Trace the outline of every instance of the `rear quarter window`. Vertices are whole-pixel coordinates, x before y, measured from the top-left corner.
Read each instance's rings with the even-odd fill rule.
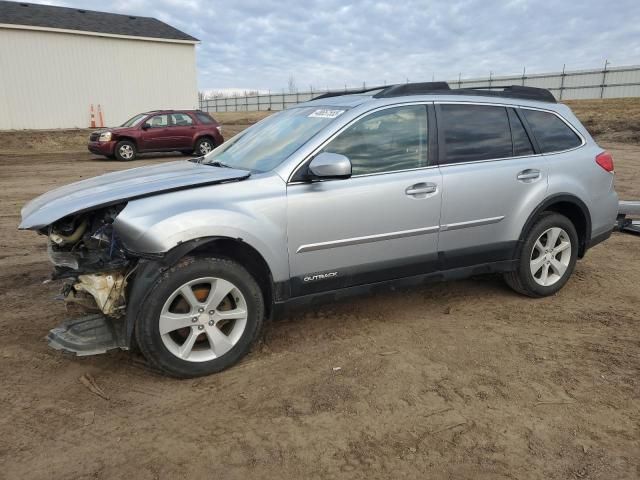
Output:
[[[582,144],[582,140],[578,136],[569,126],[556,115],[551,113],[535,110],[530,110],[522,108],[522,111],[543,153],[549,153],[567,150],[578,147]]]
[[[205,113],[196,113],[196,116],[199,122],[203,124],[211,124],[215,123],[213,118],[207,114]]]

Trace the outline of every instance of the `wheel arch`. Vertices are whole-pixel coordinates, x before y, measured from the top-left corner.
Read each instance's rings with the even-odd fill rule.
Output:
[[[137,140],[133,137],[125,135],[123,136],[119,136],[115,139],[116,143],[116,144],[121,141],[129,141],[133,143],[137,150],[138,148],[138,144]]]
[[[277,292],[277,285],[274,281],[270,267],[264,258],[257,249],[240,239],[222,236],[213,236],[194,239],[178,244],[161,257],[155,258],[144,258],[139,261],[138,270],[127,295],[126,326],[127,343],[130,347],[134,340],[133,332],[136,318],[139,314],[141,306],[153,287],[164,272],[176,264],[185,257],[195,255],[216,255],[236,261],[245,268],[255,277],[265,300],[265,310],[266,318],[270,318],[276,299],[283,294]]]
[[[585,253],[589,243],[591,235],[591,218],[589,210],[586,204],[580,199],[574,195],[566,193],[561,193],[550,196],[535,208],[526,221],[519,237],[519,242],[522,243],[537,218],[544,212],[553,212],[561,214],[567,217],[574,225],[578,234],[579,241],[578,252],[579,259],[583,257]]]
[[[214,148],[218,146],[218,142],[212,134],[204,132],[205,133],[198,134],[194,139],[193,144],[194,148],[195,148],[198,141],[205,138],[210,139],[213,143]]]

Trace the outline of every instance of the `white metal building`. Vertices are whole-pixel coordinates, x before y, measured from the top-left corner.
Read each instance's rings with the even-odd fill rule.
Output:
[[[112,126],[121,124],[136,113],[158,109],[192,109],[198,107],[195,48],[199,40],[156,19],[0,0],[0,130],[90,127],[90,105],[101,106],[105,125]]]

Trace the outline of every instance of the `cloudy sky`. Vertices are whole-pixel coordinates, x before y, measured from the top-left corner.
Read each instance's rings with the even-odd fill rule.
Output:
[[[230,0],[226,1],[208,0],[31,0],[35,2],[155,17],[200,39],[202,43],[197,48],[200,90],[234,88],[280,91],[287,88],[291,76],[299,89],[352,86],[399,82],[455,79],[461,72],[463,78],[520,73],[524,66],[530,74],[561,70],[564,63],[568,70],[602,66],[606,58],[614,66],[640,64],[640,0],[592,0],[572,1],[518,0],[504,1],[482,0],[382,1]]]

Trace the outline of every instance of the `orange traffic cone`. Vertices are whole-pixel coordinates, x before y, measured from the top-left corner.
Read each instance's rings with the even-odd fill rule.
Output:
[[[96,128],[96,126],[94,108],[93,104],[91,104],[90,107],[90,117],[91,119],[90,124],[90,128]]]
[[[100,104],[98,104],[98,113],[99,123],[99,127],[102,128],[105,126],[104,123],[103,115]]]

